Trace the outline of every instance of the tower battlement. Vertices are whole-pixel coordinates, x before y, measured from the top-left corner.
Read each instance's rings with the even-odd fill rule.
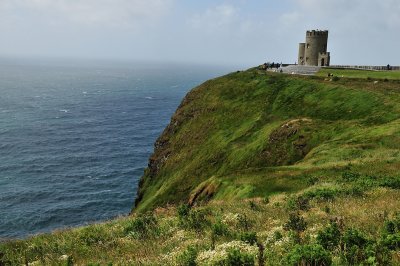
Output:
[[[326,30],[310,30],[306,32],[306,36],[328,36],[328,31]]]

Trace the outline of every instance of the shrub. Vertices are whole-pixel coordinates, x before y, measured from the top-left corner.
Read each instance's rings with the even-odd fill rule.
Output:
[[[138,239],[142,239],[158,235],[159,234],[159,230],[157,221],[155,217],[151,214],[144,214],[146,215],[139,216],[129,223],[125,229],[125,234],[126,234],[133,237]]]
[[[207,214],[205,210],[190,208],[190,206],[186,205],[182,205],[178,207],[178,214],[180,225],[188,229],[192,229],[197,231],[201,231],[202,230],[208,225],[209,225],[209,221],[207,219]]]
[[[339,77],[335,76],[333,78],[332,76],[332,81],[338,81],[341,79]]]
[[[197,247],[191,246],[189,246],[177,259],[178,265],[185,266],[196,266],[196,259],[199,252]]]
[[[394,189],[400,189],[400,177],[386,177],[380,182],[380,186],[387,187]]]
[[[356,246],[363,247],[368,243],[368,239],[367,238],[362,232],[358,230],[353,228],[350,228],[346,230],[343,236],[343,241],[346,249],[347,248],[352,246]]]
[[[300,213],[290,213],[289,215],[289,219],[285,225],[284,224],[284,229],[288,231],[302,232],[306,230],[307,226],[307,224],[303,217],[298,214]]]
[[[199,265],[254,265],[254,261],[259,253],[259,248],[254,245],[250,245],[241,241],[234,240],[236,241],[226,242],[218,245],[213,249],[208,250],[199,252],[195,262]]]
[[[227,258],[222,263],[222,265],[231,266],[254,266],[255,264],[255,257],[250,254],[243,252],[242,252],[238,249],[231,249],[228,251]]]
[[[324,249],[321,245],[315,244],[311,245],[296,245],[294,249],[290,251],[286,258],[286,265],[293,265],[295,266],[300,265],[321,265],[328,266],[332,264],[332,259],[330,253]]]
[[[348,172],[343,172],[342,174],[342,178],[346,181],[354,181],[360,178],[362,176],[358,173]]]
[[[364,264],[369,265],[391,265],[392,260],[392,256],[390,252],[390,250],[380,243],[372,243],[366,247],[366,257],[367,257],[364,263]]]
[[[245,232],[240,234],[240,240],[251,245],[253,245],[257,243],[257,236],[255,232]]]
[[[306,211],[310,209],[309,198],[304,196],[300,196],[296,198],[294,197],[290,197],[287,201],[287,208],[290,210],[301,210]]]
[[[339,191],[337,189],[327,188],[318,188],[318,189],[304,193],[304,196],[310,199],[314,199],[313,198],[320,200],[333,200],[338,193],[339,195]]]
[[[334,250],[339,245],[341,236],[341,232],[340,231],[337,223],[333,222],[331,222],[327,227],[317,233],[317,243],[321,245],[323,247],[328,250]]]
[[[217,223],[212,224],[211,229],[212,234],[215,236],[229,236],[230,234],[228,226],[220,221],[215,222]]]
[[[400,249],[400,216],[398,213],[395,218],[392,220],[385,221],[385,222],[382,234],[382,244],[386,247],[391,250],[396,250]]]
[[[247,231],[251,228],[252,224],[252,223],[249,219],[245,214],[239,214],[237,220],[238,218],[238,226],[239,228],[244,230]]]
[[[343,255],[346,262],[352,265],[356,264],[356,265],[361,263],[367,259],[368,257],[366,252],[366,248],[369,243],[368,238],[361,232],[359,230],[350,228],[345,231],[342,239],[344,246],[344,251]]]
[[[359,184],[355,184],[351,186],[351,187],[344,190],[344,194],[350,196],[355,196],[355,197],[364,195],[365,189],[365,187],[363,185]]]

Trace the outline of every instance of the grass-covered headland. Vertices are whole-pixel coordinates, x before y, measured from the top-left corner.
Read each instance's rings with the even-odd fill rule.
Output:
[[[340,77],[329,78],[323,73],[318,76],[304,77],[274,73],[250,69],[208,81],[191,91],[185,98],[156,144],[154,153],[142,179],[132,215],[104,223],[32,237],[25,240],[0,243],[0,265],[42,264],[59,265],[324,265],[400,265],[400,82],[394,74],[370,77],[368,73],[355,73],[342,71]]]

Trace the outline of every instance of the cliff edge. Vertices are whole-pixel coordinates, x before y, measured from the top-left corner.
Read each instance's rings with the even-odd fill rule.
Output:
[[[231,200],[255,197],[263,197],[281,192],[295,192],[308,186],[308,179],[315,177],[322,177],[328,180],[340,177],[343,172],[351,170],[377,175],[384,165],[386,174],[395,173],[398,164],[397,150],[400,146],[399,104],[400,95],[397,90],[400,84],[396,81],[374,82],[368,79],[350,79],[328,80],[323,77],[306,77],[269,73],[255,69],[245,71],[232,73],[225,76],[208,81],[189,92],[173,116],[170,123],[155,143],[155,149],[140,183],[134,211],[141,212],[153,209],[157,207],[186,202],[192,205],[211,200]],[[396,167],[386,167],[388,160]]]

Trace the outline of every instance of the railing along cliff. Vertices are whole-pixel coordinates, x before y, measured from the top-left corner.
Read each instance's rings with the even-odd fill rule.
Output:
[[[350,65],[332,65],[327,68],[349,69],[353,69],[368,70],[376,71],[391,70],[399,71],[400,70],[400,66],[368,66]]]

